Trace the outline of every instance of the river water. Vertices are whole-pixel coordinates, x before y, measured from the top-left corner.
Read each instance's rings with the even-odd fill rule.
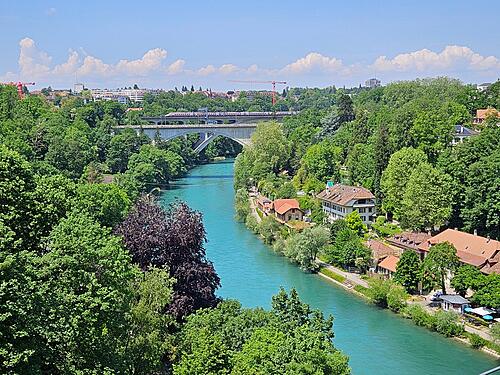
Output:
[[[213,262],[220,277],[222,286],[218,292],[220,296],[239,300],[244,306],[251,307],[262,306],[268,309],[272,297],[282,285],[285,289],[296,288],[302,300],[334,317],[335,345],[350,357],[350,364],[354,374],[476,374],[499,365],[500,362],[487,355],[420,327],[388,311],[371,305],[341,288],[316,275],[306,274],[282,257],[277,255],[242,224],[234,221],[233,196],[233,161],[224,161],[196,167],[184,178],[174,183],[171,188],[162,195],[163,204],[179,199],[185,201],[193,208],[202,212],[204,222],[208,235],[207,256]]]

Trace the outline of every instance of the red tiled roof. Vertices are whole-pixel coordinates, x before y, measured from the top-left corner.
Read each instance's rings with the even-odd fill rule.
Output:
[[[372,257],[376,259],[381,259],[389,255],[394,255],[400,253],[395,249],[389,246],[388,246],[381,242],[376,240],[371,239],[366,242],[367,247],[372,251]]]
[[[418,249],[418,245],[426,241],[433,236],[429,234],[424,232],[401,232],[403,233],[393,235],[393,236],[387,239],[391,243],[397,246],[401,246],[410,248],[414,249]]]
[[[319,199],[332,202],[341,205],[346,205],[349,201],[353,200],[362,199],[374,199],[375,197],[370,191],[362,187],[349,186],[340,184],[335,184],[334,186],[326,189],[319,193],[317,196]]]
[[[487,261],[497,257],[500,252],[500,242],[495,240],[451,229],[446,229],[446,230],[430,238],[418,246],[419,249],[423,251],[429,251],[431,246],[443,242],[450,242],[457,250],[457,255],[463,263],[471,264],[477,267],[484,265]]]
[[[393,255],[389,255],[381,261],[378,265],[379,268],[383,268],[392,272],[395,272],[396,270],[397,263],[399,262],[399,257],[397,257]]]
[[[493,115],[496,113],[497,117],[500,117],[500,112],[499,112],[494,108],[489,108],[485,109],[478,109],[476,112],[476,118],[479,119],[486,119],[486,117]]]
[[[291,209],[300,209],[299,204],[299,202],[295,199],[278,199],[273,202],[274,210],[279,214],[283,214],[290,210]]]

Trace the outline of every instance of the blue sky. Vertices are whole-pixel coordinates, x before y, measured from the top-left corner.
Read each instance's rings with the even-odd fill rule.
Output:
[[[43,1],[4,1],[0,3],[0,47],[0,81],[21,80],[37,81],[37,86],[70,87],[77,78],[89,87],[119,87],[136,83],[145,87],[168,88],[185,84],[219,89],[240,88],[267,88],[267,85],[237,85],[227,81],[232,79],[285,80],[292,86],[350,86],[358,84],[375,75],[385,83],[394,80],[443,75],[453,76],[467,82],[495,81],[500,75],[500,1],[421,0],[417,1],[269,1],[188,1]]]

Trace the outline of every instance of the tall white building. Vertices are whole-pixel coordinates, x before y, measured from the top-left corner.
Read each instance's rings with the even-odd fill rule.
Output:
[[[380,87],[381,85],[381,81],[375,78],[368,79],[370,80],[365,81],[365,87],[372,88]]]
[[[321,201],[323,211],[326,215],[329,222],[344,218],[354,211],[358,212],[364,224],[370,225],[375,220],[376,208],[375,196],[367,189],[360,187],[328,183],[326,189],[316,196]]]
[[[75,83],[74,85],[73,92],[76,94],[80,94],[85,88],[83,83]]]

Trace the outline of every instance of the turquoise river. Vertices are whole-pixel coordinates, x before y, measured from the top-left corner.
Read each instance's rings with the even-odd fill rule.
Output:
[[[350,364],[354,374],[477,374],[500,364],[490,356],[420,327],[390,312],[371,305],[341,288],[316,275],[304,273],[284,258],[275,254],[241,223],[234,221],[233,196],[233,164],[230,160],[196,167],[184,178],[176,182],[162,197],[163,204],[179,199],[186,201],[191,207],[202,212],[204,222],[208,235],[207,256],[213,262],[221,280],[220,295],[225,298],[238,299],[244,306],[253,307],[258,306],[269,307],[271,298],[283,285],[286,289],[295,287],[303,300],[312,306],[334,316],[335,345],[350,357]]]

